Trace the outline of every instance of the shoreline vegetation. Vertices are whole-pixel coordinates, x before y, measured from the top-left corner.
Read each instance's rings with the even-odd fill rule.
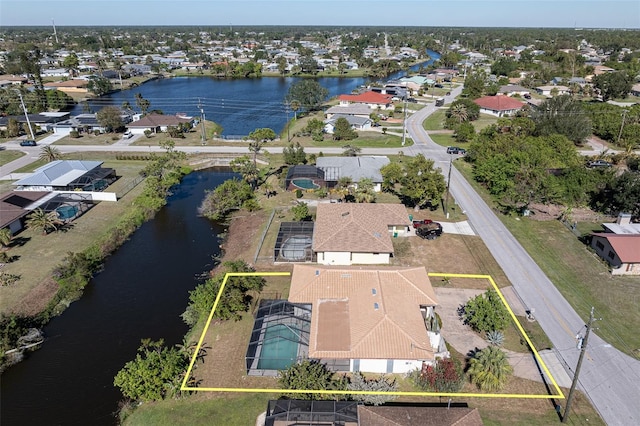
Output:
[[[4,330],[0,337],[0,372],[9,366],[23,360],[23,349],[37,349],[31,345],[23,345],[19,343],[21,338],[29,333],[29,329],[39,329],[56,316],[60,315],[72,302],[77,300],[82,296],[84,289],[94,275],[100,271],[106,258],[113,253],[145,222],[152,219],[167,202],[171,187],[180,183],[181,179],[194,170],[183,164],[186,157],[184,153],[174,150],[172,141],[162,144],[166,152],[160,155],[152,154],[153,158],[141,172],[143,188],[133,201],[128,205],[115,224],[102,230],[90,245],[83,250],[68,253],[61,263],[49,272],[50,276],[47,280],[53,281],[56,289],[52,298],[46,302],[40,311],[31,315],[16,312],[12,309],[8,309],[0,315],[0,329]]]

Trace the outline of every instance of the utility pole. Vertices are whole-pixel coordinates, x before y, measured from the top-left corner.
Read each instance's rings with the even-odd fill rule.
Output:
[[[578,344],[581,350],[580,354],[574,375],[571,387],[568,395],[567,400],[566,406],[564,414],[562,418],[562,423],[566,423],[569,415],[575,389],[577,385],[578,380],[581,367],[586,350],[590,333],[592,328],[593,323],[596,319],[594,317],[594,308],[592,306],[589,320],[586,326],[586,332],[583,339],[578,333]]]
[[[407,95],[405,92],[404,99],[404,112],[403,127],[402,146],[404,146],[406,142],[406,132],[407,108]]]
[[[627,108],[623,110],[623,115],[620,129],[619,134],[617,140],[617,145],[620,145],[620,141],[624,126],[627,112]]]
[[[450,186],[452,163],[452,159],[450,156],[450,161],[447,180],[446,192],[446,196],[444,204],[444,208],[447,220],[449,218],[448,205]]]
[[[289,102],[285,100],[286,123],[287,129],[287,142],[289,143],[291,139],[290,138],[290,131],[289,112]]]
[[[24,101],[22,95],[19,91],[17,91],[25,116],[30,133],[33,140],[35,140],[35,136],[32,129],[27,110],[25,106]]]
[[[53,33],[55,38],[56,44],[59,44],[59,42],[56,29],[55,23],[54,19],[52,19]]]
[[[200,120],[201,118],[201,139],[202,145],[206,145],[206,138],[205,119],[205,115],[203,107],[200,101],[200,99],[198,99],[198,108],[200,109],[201,115]]]

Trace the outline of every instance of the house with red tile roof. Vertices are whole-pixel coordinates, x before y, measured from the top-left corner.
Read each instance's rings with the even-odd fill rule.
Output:
[[[500,117],[513,115],[522,108],[525,104],[509,96],[501,95],[497,95],[495,96],[487,96],[476,99],[473,102],[480,106],[480,113],[484,113]]]
[[[609,263],[612,275],[640,275],[640,224],[636,223],[631,223],[631,215],[621,212],[616,223],[603,223],[604,232],[592,234],[591,246],[600,257]]]
[[[363,104],[372,109],[388,109],[393,108],[392,94],[384,94],[372,91],[368,91],[363,93],[355,95],[349,94],[345,94],[339,95],[340,106],[347,106],[353,104]]]
[[[336,267],[296,264],[293,270],[288,302],[301,305],[311,305],[311,319],[308,343],[308,358],[322,360],[328,367],[337,366],[339,371],[382,373],[405,373],[422,368],[423,363],[432,364],[438,356],[442,358],[450,356],[435,319],[436,296],[424,267]]]
[[[394,252],[392,237],[407,236],[412,223],[404,205],[400,204],[368,203],[319,203],[317,209],[312,248],[317,257],[317,263],[331,265],[374,264],[389,264]]]

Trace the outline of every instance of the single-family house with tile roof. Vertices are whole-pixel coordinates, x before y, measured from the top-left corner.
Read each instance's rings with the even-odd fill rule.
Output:
[[[640,275],[640,223],[631,223],[631,214],[625,213],[620,213],[615,223],[603,223],[604,232],[592,234],[591,246],[597,254],[611,265],[612,269],[612,275]]]
[[[434,312],[437,300],[424,267],[385,268],[377,267],[333,267],[296,264],[293,270],[288,301],[295,304],[311,305],[311,319],[308,344],[308,358],[319,360],[327,365],[341,371],[381,373],[405,373],[422,368],[423,362],[433,363],[437,357],[449,357],[444,341],[440,334]]]
[[[473,102],[480,106],[480,112],[500,117],[512,115],[524,107],[524,103],[505,95],[497,95],[495,96],[487,96],[476,99]]]
[[[374,91],[368,91],[363,93],[355,95],[349,94],[345,94],[339,95],[340,106],[347,106],[353,104],[361,104],[366,105],[371,109],[378,109],[376,108],[386,109],[393,108],[392,95],[379,93]]]
[[[611,271],[612,275],[640,275],[640,234],[593,233],[592,236],[591,246],[600,257],[609,263],[612,269]]]
[[[45,83],[44,85],[45,89],[55,90],[59,90],[66,93],[88,93],[88,81],[83,79],[72,79],[64,81],[57,82]]]
[[[409,233],[411,222],[404,206],[400,204],[320,203],[317,208],[312,248],[317,257],[317,263],[331,265],[374,264],[388,264],[394,253],[392,237],[405,236]]]
[[[152,113],[142,117],[138,120],[132,122],[127,125],[127,129],[131,131],[134,134],[144,134],[144,130],[149,130],[154,133],[166,132],[169,126],[178,126],[184,123],[192,124],[194,119],[175,115],[167,115]]]
[[[330,156],[325,156],[316,158],[316,167],[324,172],[324,180],[330,188],[334,187],[340,178],[345,177],[349,177],[356,186],[359,181],[364,178],[371,179],[374,184],[374,190],[380,193],[383,180],[380,169],[390,163],[388,156],[360,156],[352,157]]]

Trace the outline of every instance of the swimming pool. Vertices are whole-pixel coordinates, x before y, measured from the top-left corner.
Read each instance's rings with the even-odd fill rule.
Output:
[[[296,362],[298,349],[298,344],[299,338],[293,330],[287,326],[282,324],[278,324],[268,327],[264,334],[260,357],[258,364],[258,369],[271,370],[284,370]]]
[[[305,178],[299,178],[291,180],[293,181],[290,182],[295,186],[301,189],[316,189],[320,188],[320,186],[314,183],[311,179]]]
[[[283,244],[280,250],[280,256],[285,259],[292,261],[305,259],[309,253],[312,245],[312,238],[308,236],[300,235],[295,235],[288,238]]]

